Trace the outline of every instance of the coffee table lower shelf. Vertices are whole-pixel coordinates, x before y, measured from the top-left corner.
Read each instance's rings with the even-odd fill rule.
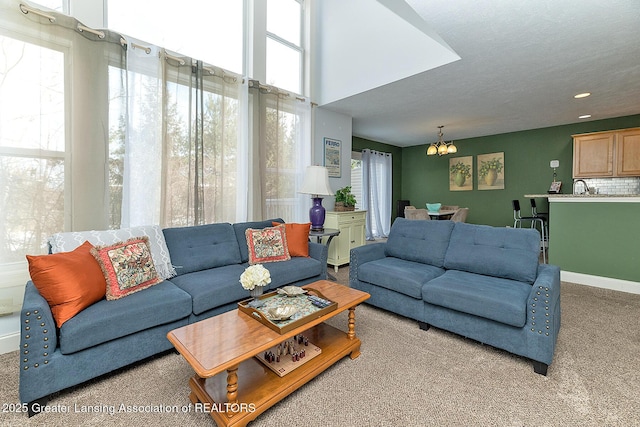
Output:
[[[322,323],[304,332],[305,337],[322,349],[322,353],[285,376],[280,377],[254,357],[246,360],[236,366],[237,370],[230,369],[225,373],[221,373],[210,378],[204,379],[194,375],[189,382],[191,390],[190,399],[195,404],[201,403],[203,408],[208,408],[212,417],[219,426],[243,426],[344,357],[350,355],[352,360],[360,355],[360,340],[356,337],[349,338],[347,333]],[[236,393],[234,402],[232,396]]]

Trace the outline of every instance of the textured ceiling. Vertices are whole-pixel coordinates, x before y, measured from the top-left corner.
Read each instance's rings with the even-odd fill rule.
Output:
[[[591,121],[640,113],[640,0],[580,0],[406,0],[420,17],[460,56],[460,60],[321,106],[353,117],[353,135],[398,146],[409,146],[436,142],[438,125],[444,125],[445,140],[454,140],[579,122],[581,114],[592,114]],[[574,94],[591,91],[591,97],[574,100]],[[416,56],[429,53],[416,51]]]

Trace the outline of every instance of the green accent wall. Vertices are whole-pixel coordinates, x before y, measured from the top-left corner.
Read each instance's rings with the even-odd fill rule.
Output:
[[[352,151],[361,151],[364,149],[369,149],[392,154],[392,194],[393,206],[391,207],[392,211],[392,222],[396,216],[396,210],[397,200],[402,199],[401,195],[402,187],[402,156],[403,148],[383,143],[373,141],[353,136],[352,141]]]
[[[454,141],[458,150],[456,154],[441,156],[425,156],[428,144],[402,148],[402,169],[400,198],[407,199],[416,207],[424,207],[427,202],[470,207],[467,222],[497,226],[513,225],[512,199],[520,199],[523,215],[530,212],[530,205],[523,195],[546,193],[553,179],[553,171],[548,164],[552,160],[559,160],[560,165],[557,169],[557,179],[563,182],[562,193],[572,193],[573,134],[636,127],[640,126],[640,115],[624,117],[488,136],[459,140]],[[477,173],[477,155],[504,151],[505,167],[505,188],[501,190],[478,190]],[[473,191],[449,191],[449,158],[473,156]],[[546,199],[537,199],[538,212],[547,212],[548,206]]]
[[[640,216],[640,203],[614,202],[551,202],[550,223],[549,257],[550,263],[560,266],[561,270],[597,276],[640,282],[640,227],[638,223]]]

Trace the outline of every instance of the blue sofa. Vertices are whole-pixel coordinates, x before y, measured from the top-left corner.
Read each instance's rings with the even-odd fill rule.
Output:
[[[57,329],[48,304],[31,281],[27,282],[21,314],[20,371],[20,401],[29,404],[29,414],[37,413],[51,394],[173,348],[165,335],[173,329],[237,308],[237,302],[250,296],[239,283],[239,277],[248,265],[248,250],[244,233],[247,228],[259,229],[272,226],[272,221],[285,222],[279,219],[232,224],[222,223],[162,230],[177,275],[151,287],[114,301],[101,300],[80,312]],[[309,242],[309,257],[294,257],[287,261],[264,264],[270,271],[272,280],[269,290],[285,285],[304,285],[327,277],[327,246]]]
[[[503,228],[447,221],[407,220],[399,217],[393,224],[387,242],[368,245],[352,249],[350,261],[350,286],[369,293],[371,297],[367,303],[418,321],[421,328],[426,330],[432,325],[533,360],[534,372],[545,375],[552,361],[560,326],[560,272],[557,266],[539,263],[540,237],[536,230]]]

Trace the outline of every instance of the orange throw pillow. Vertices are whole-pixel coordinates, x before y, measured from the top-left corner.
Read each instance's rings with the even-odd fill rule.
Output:
[[[297,224],[299,223],[285,223],[285,232],[287,236],[287,242],[290,256],[295,257],[309,257],[309,248],[308,246],[309,234],[311,223]],[[272,226],[281,225],[277,222],[272,222]]]
[[[105,297],[106,289],[106,282],[100,266],[90,252],[93,246],[87,241],[71,252],[35,256],[27,255],[31,279],[41,295],[47,300],[58,328],[65,322],[87,307]]]

